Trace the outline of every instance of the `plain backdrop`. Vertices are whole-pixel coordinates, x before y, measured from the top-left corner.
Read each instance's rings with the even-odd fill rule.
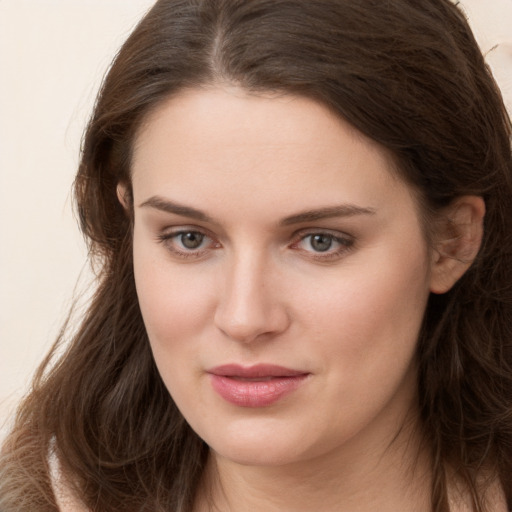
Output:
[[[34,371],[58,333],[74,296],[77,279],[81,275],[79,291],[90,278],[85,248],[72,211],[71,188],[78,159],[81,136],[101,80],[113,56],[143,13],[153,4],[153,0],[0,0],[0,438],[11,423],[16,404],[27,390]],[[464,0],[462,4],[505,96],[508,106],[512,108],[512,0]]]

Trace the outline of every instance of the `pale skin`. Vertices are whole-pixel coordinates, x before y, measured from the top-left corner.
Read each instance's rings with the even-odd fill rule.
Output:
[[[165,384],[191,426],[213,449],[205,481],[219,510],[306,511],[429,510],[427,461],[418,449],[415,401],[415,346],[428,294],[446,292],[467,268],[478,248],[484,209],[481,198],[461,198],[452,212],[465,230],[463,237],[432,249],[426,244],[413,191],[392,172],[388,154],[316,103],[300,97],[252,96],[238,89],[216,88],[183,92],[167,102],[149,118],[137,137],[133,163],[134,231],[134,264],[139,300],[155,359]],[[269,407],[247,408],[230,404],[212,390],[207,370],[216,365],[231,363],[249,365],[264,362],[307,371],[310,378],[298,390]],[[314,249],[311,236],[317,233],[332,237],[332,247],[325,252]],[[190,251],[182,245],[186,232],[201,243]],[[208,493],[198,495],[197,511],[208,510]],[[299,214],[335,208],[340,212],[328,216]]]
[[[155,360],[165,385],[190,425],[211,447],[210,458],[195,504],[195,511],[306,512],[431,511],[429,460],[420,447],[421,430],[416,403],[416,343],[429,293],[446,293],[468,268],[479,249],[485,208],[481,197],[465,196],[446,209],[435,234],[433,248],[427,244],[414,192],[394,171],[386,151],[312,100],[294,96],[250,95],[238,88],[219,87],[181,92],[155,110],[141,128],[136,139],[132,172],[134,223],[134,268],[139,301]],[[307,376],[297,389],[268,406],[248,407],[231,403],[213,389],[210,370],[218,365],[235,364],[245,367],[263,363],[302,371]],[[464,501],[454,497],[452,511],[468,510]],[[125,185],[120,184],[117,195],[127,209]]]

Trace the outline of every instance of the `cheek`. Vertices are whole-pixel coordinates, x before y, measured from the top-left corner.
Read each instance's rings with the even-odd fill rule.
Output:
[[[202,370],[201,353],[198,340],[205,338],[204,331],[207,324],[206,318],[212,309],[210,297],[204,279],[190,279],[188,273],[178,271],[166,261],[162,262],[152,258],[147,254],[134,254],[134,268],[136,285],[141,311],[154,360],[165,386],[189,421],[194,421],[188,415],[193,408],[189,404],[200,404],[201,390],[198,385]]]
[[[414,254],[396,249],[388,252],[376,251],[368,257],[347,265],[336,277],[316,285],[310,283],[308,294],[296,291],[295,295],[305,297],[302,307],[303,328],[308,329],[316,343],[326,351],[326,364],[332,365],[337,364],[342,368],[340,374],[351,374],[355,380],[363,382],[366,377],[372,379],[375,375],[399,370],[401,364],[404,368],[409,364],[416,347],[429,293],[428,257],[419,250]]]
[[[212,294],[214,287],[208,273],[199,271],[187,265],[183,265],[179,268],[163,256],[160,247],[154,248],[149,247],[135,238],[134,245],[134,270],[137,293],[142,314],[148,335],[156,358],[160,349],[170,345],[183,346],[182,340],[199,335],[205,326],[205,319],[213,313],[213,304],[214,298]]]

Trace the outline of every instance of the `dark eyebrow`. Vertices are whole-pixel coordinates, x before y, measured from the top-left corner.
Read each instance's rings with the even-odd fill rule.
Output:
[[[140,207],[149,207],[169,213],[187,217],[206,222],[213,222],[213,219],[200,210],[164,199],[158,196],[154,196],[140,204]]]
[[[336,217],[349,217],[357,215],[372,215],[376,213],[375,209],[361,207],[349,204],[340,205],[308,210],[286,217],[279,222],[279,225],[284,226]],[[215,221],[203,211],[168,200],[158,196],[154,196],[140,204],[140,207],[149,207],[169,213],[187,217],[205,222],[215,223]]]
[[[376,210],[372,208],[366,208],[348,204],[344,204],[342,205],[333,206],[317,209],[309,210],[287,217],[280,222],[281,225],[286,226],[299,223],[315,221],[335,217],[349,217],[359,215],[372,215],[376,213]]]

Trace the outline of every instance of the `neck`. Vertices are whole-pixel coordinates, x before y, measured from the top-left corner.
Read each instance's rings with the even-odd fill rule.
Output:
[[[372,445],[355,439],[351,445],[316,458],[289,464],[270,466],[256,466],[242,465],[224,458],[212,452],[206,469],[205,476],[195,507],[195,512],[304,512],[314,510],[318,512],[355,512],[413,510],[417,512],[427,512],[431,510],[430,499],[429,457],[421,449],[421,434],[415,422],[409,422],[388,443]]]

